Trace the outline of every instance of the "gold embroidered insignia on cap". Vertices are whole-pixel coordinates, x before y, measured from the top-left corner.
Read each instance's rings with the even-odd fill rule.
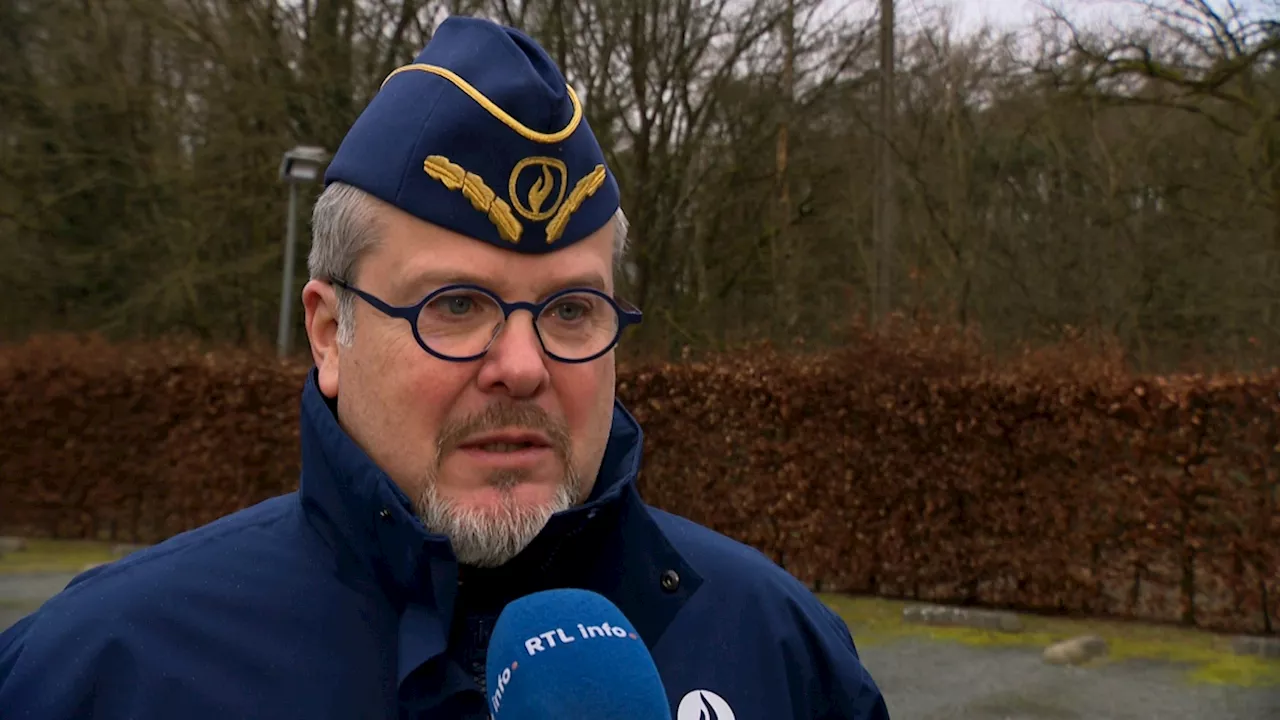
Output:
[[[597,191],[603,184],[606,178],[606,171],[604,165],[598,164],[593,171],[579,180],[568,198],[556,213],[546,229],[547,244],[555,243],[563,233],[573,213],[577,211],[583,202]]]
[[[564,199],[567,187],[567,168],[564,162],[554,158],[535,156],[525,158],[518,163],[510,174],[509,185],[509,197],[516,212],[530,221],[539,222],[549,219],[556,213]],[[516,184],[522,173],[532,167],[541,169],[541,176],[535,180],[528,193],[527,203],[522,201]],[[558,194],[554,202],[544,209],[544,205],[558,184]]]
[[[424,171],[431,177],[439,181],[450,190],[459,191],[469,200],[475,209],[486,213],[491,222],[497,227],[499,234],[503,239],[513,243],[518,243],[523,229],[522,225],[515,217],[507,202],[496,196],[495,192],[489,188],[482,178],[466,171],[459,165],[440,155],[431,155],[426,158],[423,165]]]
[[[563,161],[545,157],[530,157],[520,161],[509,177],[509,194],[511,205],[497,196],[480,178],[442,156],[432,154],[424,163],[424,170],[451,190],[461,190],[476,209],[486,212],[503,238],[517,244],[524,228],[512,211],[512,204],[521,216],[535,222],[551,218],[546,227],[546,244],[552,244],[562,236],[573,213],[602,186],[607,176],[604,165],[599,164],[587,175],[579,180],[566,199],[567,169]],[[560,143],[569,138],[578,128],[583,118],[582,106],[572,86],[565,86],[573,112],[567,125],[558,131],[548,133],[536,131],[522,124],[459,75],[448,69],[428,64],[415,63],[396,68],[382,82],[384,88],[394,77],[407,72],[421,72],[437,76],[450,82],[492,116],[522,137],[531,141],[546,144]],[[517,181],[521,173],[531,166],[540,166],[542,174],[534,183],[525,199],[521,199],[517,191]],[[543,207],[550,195],[555,181],[553,170],[560,174],[559,192],[555,202],[549,207]]]

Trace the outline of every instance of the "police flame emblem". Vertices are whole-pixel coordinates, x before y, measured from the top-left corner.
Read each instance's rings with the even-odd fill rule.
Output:
[[[563,161],[548,157],[535,156],[522,159],[511,172],[509,181],[508,196],[515,211],[523,217],[534,222],[542,222],[554,216],[560,208],[566,196],[568,181],[567,167]],[[526,189],[522,188],[522,180],[528,181],[528,177],[533,179]],[[554,200],[548,203],[554,192]]]

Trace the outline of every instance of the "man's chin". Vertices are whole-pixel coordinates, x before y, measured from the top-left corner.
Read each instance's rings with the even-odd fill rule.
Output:
[[[449,537],[459,563],[481,567],[492,567],[504,564],[517,555],[540,533],[552,515],[573,505],[573,490],[569,487],[519,481],[507,487],[491,484],[456,497],[439,495],[428,489],[421,498],[418,511],[429,531]]]
[[[522,480],[517,482],[492,483],[457,494],[453,504],[473,512],[498,515],[537,510],[546,506],[554,506],[556,510],[561,509],[563,490],[557,483]]]

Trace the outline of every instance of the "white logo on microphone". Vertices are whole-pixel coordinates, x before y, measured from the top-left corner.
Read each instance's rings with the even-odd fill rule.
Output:
[[[685,695],[678,706],[676,720],[735,720],[734,712],[726,701],[719,695],[708,690],[694,690]]]

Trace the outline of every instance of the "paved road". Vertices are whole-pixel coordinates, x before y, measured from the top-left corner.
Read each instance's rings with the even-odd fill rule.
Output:
[[[39,606],[43,601],[60,591],[76,575],[71,573],[32,573],[30,574],[0,574],[0,630],[5,629]]]
[[[44,573],[0,574],[0,602],[33,602],[38,604],[60,591],[77,574],[73,573],[48,572]]]
[[[908,638],[889,645],[864,647],[861,652],[865,663],[885,694],[893,720],[1280,720],[1280,688],[1250,689],[1188,684],[1183,678],[1183,668],[1156,662],[1114,663],[1087,669],[1044,664],[1038,650],[978,647]]]
[[[1087,669],[1045,665],[1038,650],[979,647],[917,639],[904,639],[891,644],[863,646],[863,659],[887,697],[893,720],[1280,720],[1280,688],[1252,689],[1187,684],[1182,675],[1184,669],[1163,663],[1115,663]],[[74,575],[54,573],[37,575],[0,575],[0,628],[4,628],[63,587]]]

